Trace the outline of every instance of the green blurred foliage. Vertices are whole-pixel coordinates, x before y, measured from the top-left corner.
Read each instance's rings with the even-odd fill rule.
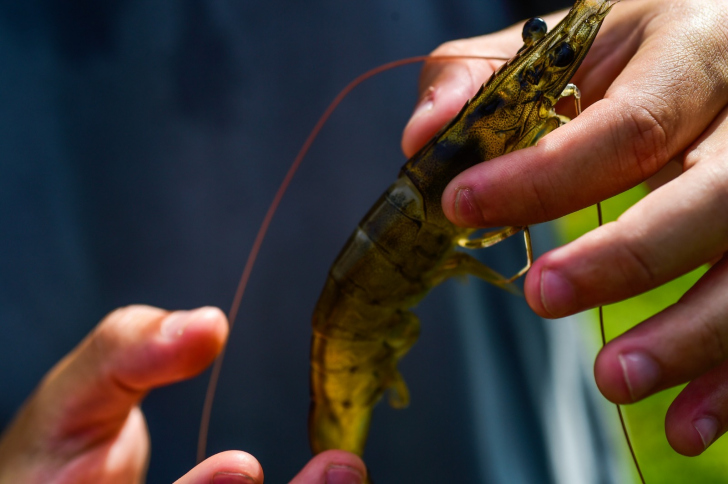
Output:
[[[647,484],[728,483],[728,438],[720,439],[699,457],[684,457],[672,450],[667,441],[664,430],[664,418],[670,404],[682,387],[666,390],[635,404],[622,406],[630,436]],[[605,330],[607,341],[615,337],[676,302],[705,272],[707,268],[700,268],[663,286],[633,298],[604,308]],[[564,243],[573,240],[597,226],[597,211],[593,206],[563,218],[557,221],[557,229]],[[602,204],[605,223],[615,220],[627,209],[646,195],[647,191],[642,185],[606,201]],[[594,332],[598,331],[598,311],[591,311],[595,324],[591,326]],[[619,428],[619,421],[615,410],[614,425]],[[635,473],[635,483],[639,479]]]

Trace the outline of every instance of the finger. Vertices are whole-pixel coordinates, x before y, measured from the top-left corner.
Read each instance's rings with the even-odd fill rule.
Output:
[[[725,296],[728,285],[728,256],[724,258],[714,266],[675,304],[610,342],[600,352],[595,363],[595,379],[600,390],[606,398],[616,403],[627,403],[637,401],[656,392],[694,379],[716,367],[723,365],[728,358],[728,300]],[[714,379],[707,378],[697,388],[706,388]],[[687,391],[689,395],[696,395],[695,390]]]
[[[483,56],[485,59],[453,59],[428,61],[423,68],[419,83],[419,100],[412,116],[404,130],[402,140],[402,150],[407,157],[411,157],[440,129],[461,110],[464,105],[503,63],[505,59],[512,58],[523,44],[521,35],[523,24],[519,23],[499,32],[478,37],[447,42],[431,52],[431,57]],[[548,25],[554,25],[566,14],[562,12],[544,17]]]
[[[21,412],[19,419],[22,423],[23,432],[37,441],[38,445],[51,446],[63,443],[63,451],[71,453],[116,434],[127,419],[129,412],[150,389],[190,377],[202,371],[214,358],[221,349],[227,334],[226,318],[217,308],[206,308],[190,311],[169,312],[146,306],[130,306],[116,311],[107,316],[85,340],[49,372]]]
[[[262,484],[264,480],[263,470],[256,458],[246,452],[238,451],[227,451],[211,456],[175,482],[175,484]]]
[[[706,449],[726,431],[728,420],[728,362],[723,362],[721,365],[693,381],[680,393],[668,410],[665,423],[666,433],[669,444],[679,453],[688,456],[694,456],[701,453]]]
[[[724,161],[728,155],[728,107],[694,147],[688,152],[685,161],[686,172],[648,195],[622,215],[617,221],[594,230],[572,243],[548,253],[537,260],[525,280],[524,291],[533,310],[545,317],[559,317],[602,304],[623,300],[660,285],[720,256],[728,250],[728,165]]]
[[[473,96],[482,84],[504,61],[495,59],[471,60],[452,60],[429,61],[423,69],[420,79],[420,93],[418,103],[408,123],[404,129],[402,139],[402,150],[409,159],[443,126],[460,111],[469,98]],[[491,42],[490,35],[482,38],[455,41],[444,44],[430,54],[434,57],[442,57],[476,55],[492,55],[496,57],[510,58],[518,47],[508,52],[504,52],[504,46]]]
[[[290,484],[357,484],[364,483],[367,475],[366,468],[362,460],[354,454],[339,450],[329,450],[315,456],[292,480]]]
[[[608,90],[603,100],[596,102],[571,122],[543,138],[537,146],[505,155],[473,167],[454,178],[443,193],[443,209],[450,220],[464,226],[526,225],[553,219],[614,195],[634,186],[655,173],[699,136],[728,101],[728,59],[724,54],[722,27],[726,14],[697,9],[686,11],[684,6],[670,3],[675,7],[656,16],[645,26],[639,49]],[[458,203],[458,194],[468,197],[468,203]]]

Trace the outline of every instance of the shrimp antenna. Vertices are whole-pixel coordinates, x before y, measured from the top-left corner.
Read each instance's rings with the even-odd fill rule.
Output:
[[[276,193],[262,221],[249,254],[228,315],[230,333],[233,328],[243,296],[260,249],[274,215],[292,179],[304,158],[320,131],[336,108],[353,89],[366,80],[388,70],[406,65],[428,61],[463,60],[499,60],[508,61],[509,57],[498,56],[440,55],[436,56],[417,56],[387,63],[370,70],[351,81],[332,101],[321,116],[303,144],[287,172]],[[206,455],[207,438],[215,393],[221,370],[227,346],[227,342],[215,361],[210,377],[204,403],[199,430],[197,453],[197,463],[203,461]]]
[[[628,432],[622,410],[620,404],[615,404],[623,432],[625,438],[633,461],[641,482],[642,484],[646,484],[642,471],[639,464],[630,438]],[[598,311],[602,346],[603,348],[606,344],[603,306],[599,306]],[[596,205],[598,218],[598,225],[600,228],[603,224],[603,217],[601,204],[599,201]]]

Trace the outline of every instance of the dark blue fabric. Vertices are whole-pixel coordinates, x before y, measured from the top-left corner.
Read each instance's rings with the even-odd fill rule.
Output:
[[[396,0],[357,2],[312,1],[95,0],[0,1],[0,148],[0,330],[0,423],[5,425],[45,371],[73,347],[111,309],[135,302],[173,309],[212,305],[228,308],[257,226],[292,158],[323,108],[346,83],[367,69],[398,58],[427,53],[444,41],[493,31],[517,20],[511,2]],[[268,483],[291,478],[310,457],[306,434],[310,316],[330,264],[361,216],[395,176],[404,160],[399,150],[400,133],[415,103],[417,66],[385,74],[359,89],[336,113],[315,144],[284,201],[263,248],[229,346],[213,416],[208,452],[237,448],[249,451],[262,462]],[[456,329],[457,282],[448,282],[421,305],[422,340],[401,363],[412,394],[412,406],[397,412],[381,404],[375,412],[366,459],[377,482],[478,482],[485,479],[480,462],[489,458],[474,451],[471,418],[471,408],[460,338]],[[517,417],[508,437],[523,454],[511,456],[531,482],[549,482],[549,465],[530,387],[528,373],[546,359],[546,347],[524,355],[509,321],[537,321],[523,301],[477,282],[471,282],[490,309],[486,324],[500,364],[487,370],[503,376],[506,388],[492,388],[493,395],[507,395]],[[171,482],[193,466],[205,377],[153,392],[144,403],[153,443],[148,482]],[[511,260],[502,269],[509,273],[522,263],[523,249],[516,243],[489,251],[488,260]]]

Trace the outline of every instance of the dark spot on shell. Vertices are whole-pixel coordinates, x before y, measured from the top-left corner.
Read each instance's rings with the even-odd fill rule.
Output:
[[[342,406],[346,409],[348,409],[352,407],[352,403],[350,400],[346,400],[342,402]]]
[[[502,97],[498,96],[490,101],[489,103],[480,106],[475,110],[473,114],[478,116],[479,118],[491,115],[497,111],[497,110],[505,105],[505,101]]]
[[[499,96],[497,96],[486,103],[480,103],[473,106],[472,110],[463,118],[462,126],[466,129],[470,129],[473,125],[476,122],[487,116],[493,115],[495,113],[506,104],[505,100]],[[451,159],[454,155],[454,153],[437,153],[444,156],[440,159]],[[462,150],[462,146],[458,144],[453,144],[454,151],[459,152]],[[435,147],[441,149],[439,145],[442,145],[442,143]]]

